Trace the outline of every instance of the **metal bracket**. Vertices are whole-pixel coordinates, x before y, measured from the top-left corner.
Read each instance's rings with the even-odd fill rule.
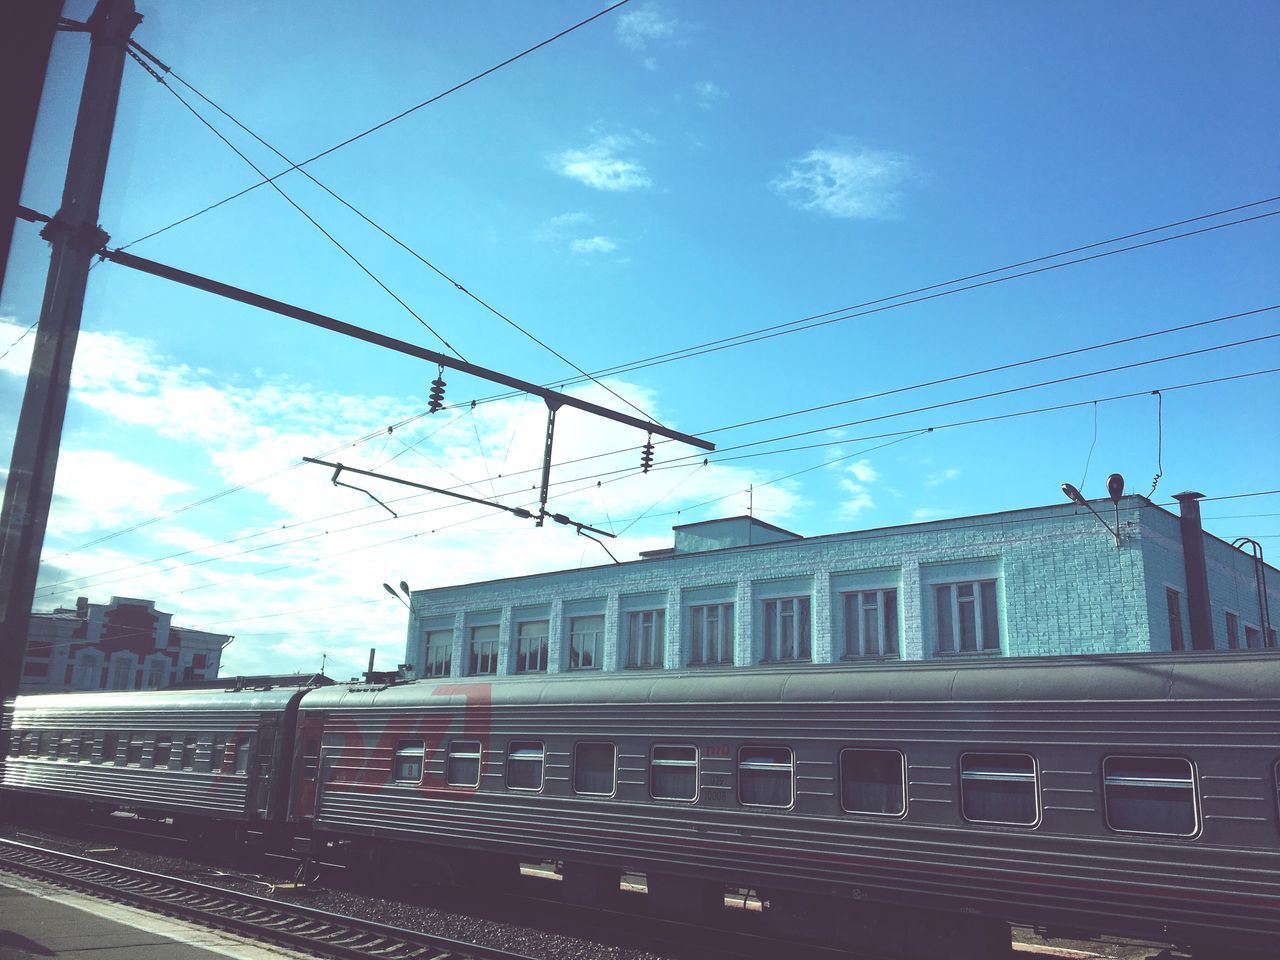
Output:
[[[547,425],[542,466],[539,499],[539,514],[536,521],[536,525],[541,527],[548,515],[546,509],[549,493],[550,474],[556,414],[563,402],[547,397],[545,401],[548,409]]]
[[[390,513],[394,517],[399,517],[390,507],[366,489],[343,482],[338,479],[342,471],[347,468],[342,463],[337,463],[331,480],[333,485],[349,488],[364,493]]]
[[[51,243],[61,240],[73,249],[92,254],[97,254],[104,250],[109,239],[109,235],[99,227],[86,224],[72,225],[58,215],[52,217],[40,231],[41,238]]]

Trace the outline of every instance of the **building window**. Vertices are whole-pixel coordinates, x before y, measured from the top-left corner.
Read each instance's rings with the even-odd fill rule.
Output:
[[[810,659],[810,623],[811,602],[809,597],[790,598],[765,600],[763,604],[763,632],[764,646],[762,659],[766,661],[790,661]]]
[[[99,678],[101,670],[101,657],[97,652],[89,650],[83,650],[76,654],[72,685],[76,690],[98,689],[99,685]]]
[[[638,669],[654,669],[663,667],[664,655],[665,611],[660,610],[634,611],[626,613],[626,667]]]
[[[166,685],[168,679],[169,663],[167,658],[160,656],[147,658],[144,686],[147,689],[158,689]]]
[[[1000,650],[996,580],[987,580],[946,584],[935,586],[938,653],[966,653]]]
[[[792,752],[789,748],[775,747],[747,746],[740,749],[739,754],[738,772],[739,776],[738,791],[739,802],[745,806],[758,806],[780,808],[790,807],[793,800],[794,765]]]
[[[498,643],[499,627],[494,625],[472,627],[471,632],[468,675],[481,675],[496,674],[498,658]]]
[[[650,769],[650,796],[654,799],[688,801],[696,800],[697,793],[698,753],[695,745],[655,745],[652,751]]]
[[[894,816],[899,816],[905,812],[905,799],[906,767],[904,754],[898,750],[878,749],[844,749],[840,755],[841,807],[847,812]]]
[[[421,677],[434,677],[449,676],[451,668],[451,659],[453,640],[453,630],[435,630],[426,632],[424,654],[424,661]]]
[[[1234,613],[1228,612],[1225,614],[1227,647],[1229,649],[1239,649],[1239,616]]]
[[[472,740],[456,740],[451,742],[448,751],[446,765],[446,783],[451,786],[470,787],[474,788],[479,785],[481,768],[482,746],[480,741]]]
[[[1180,593],[1172,588],[1166,588],[1166,597],[1169,627],[1170,647],[1171,651],[1181,651],[1185,649],[1180,599]]]
[[[157,768],[167,769],[172,755],[172,737],[167,735],[157,736],[153,751],[152,766]]]
[[[734,607],[732,603],[693,606],[689,608],[690,665],[720,665],[733,663],[734,631]]]
[[[541,790],[543,785],[544,747],[543,742],[527,741],[512,741],[508,746],[506,773],[507,787],[511,789],[535,791]]]
[[[516,673],[547,672],[549,632],[549,621],[545,620],[519,622],[517,629],[517,645],[514,669]]]
[[[961,789],[962,811],[964,818],[971,821],[1020,825],[1034,825],[1038,819],[1038,801],[1037,776],[1034,759],[1029,755],[1017,754],[974,754],[965,754],[961,759]]]
[[[598,669],[601,665],[601,653],[604,630],[604,616],[584,616],[570,618],[569,635],[569,669]]]
[[[589,795],[610,796],[614,793],[616,784],[616,746],[610,742],[581,741],[575,744],[573,775],[573,788],[575,793]]]
[[[1107,757],[1103,764],[1104,794],[1107,824],[1114,831],[1176,836],[1191,836],[1197,831],[1194,773],[1190,762],[1180,758],[1146,757]]]
[[[1263,634],[1260,628],[1253,626],[1245,625],[1245,647],[1249,649],[1257,649],[1276,646],[1276,633],[1275,629],[1269,629],[1267,636],[1267,642],[1263,643]]]
[[[897,657],[899,653],[898,633],[899,629],[897,589],[843,593],[844,635],[844,658],[871,657]]]
[[[109,688],[113,690],[127,690],[133,688],[133,675],[135,667],[135,662],[132,654],[122,653],[112,654],[110,669],[110,677]]]
[[[239,774],[247,774],[249,769],[250,755],[250,748],[251,744],[249,736],[245,735],[237,738],[235,742],[234,763],[234,773]]]
[[[394,757],[394,781],[401,783],[420,783],[422,779],[425,747],[424,740],[400,740],[397,745]]]

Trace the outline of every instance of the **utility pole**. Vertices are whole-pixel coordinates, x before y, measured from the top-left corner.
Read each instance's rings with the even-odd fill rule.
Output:
[[[0,107],[0,144],[6,145],[0,151],[0,290],[3,285],[15,219],[52,46],[63,4],[61,0],[11,0],[2,17],[4,28],[0,35],[0,89],[6,91]]]
[[[16,694],[50,504],[89,268],[93,257],[108,239],[98,226],[99,209],[128,42],[140,18],[132,0],[100,0],[85,26],[91,37],[91,46],[72,144],[61,207],[41,233],[51,244],[51,262],[0,517],[0,703]],[[8,732],[0,725],[0,762],[8,755]]]

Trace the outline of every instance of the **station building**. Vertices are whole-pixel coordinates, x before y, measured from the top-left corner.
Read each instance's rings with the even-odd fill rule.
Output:
[[[222,651],[234,637],[175,626],[171,614],[157,610],[154,601],[114,596],[109,603],[98,604],[79,597],[75,608],[58,608],[51,612],[33,612],[20,679],[20,693],[64,692],[68,691],[156,689],[179,682],[217,678]]]
[[[744,667],[769,663],[793,664],[1275,647],[1276,635],[1269,611],[1280,613],[1280,570],[1202,530],[1198,494],[1180,494],[1178,515],[1137,496],[807,537],[746,516],[676,526],[673,547],[644,553],[636,561],[413,591],[406,659],[416,677],[498,675],[541,672]]]

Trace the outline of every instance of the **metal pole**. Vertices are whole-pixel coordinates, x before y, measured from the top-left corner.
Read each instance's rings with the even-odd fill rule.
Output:
[[[0,35],[0,89],[5,91],[6,106],[0,113],[0,142],[6,146],[0,153],[0,290],[3,284],[13,231],[15,212],[19,201],[53,41],[64,0],[15,0],[8,4],[2,18],[4,28]]]
[[[60,210],[42,233],[52,246],[50,268],[0,516],[0,703],[16,694],[51,498],[88,272],[94,253],[107,239],[96,225],[129,36],[140,19],[131,0],[100,0],[88,22],[91,45]],[[0,763],[8,754],[8,733],[0,725]]]

